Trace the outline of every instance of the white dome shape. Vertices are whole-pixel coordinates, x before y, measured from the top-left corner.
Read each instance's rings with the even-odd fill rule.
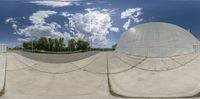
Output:
[[[133,55],[149,57],[165,57],[181,55],[190,53],[194,52],[194,47],[195,45],[199,45],[199,40],[195,37],[188,31],[178,26],[172,24],[159,22],[151,22],[149,23],[145,23],[134,27],[129,29],[129,30],[122,34],[120,40],[116,49],[117,52],[121,52]]]

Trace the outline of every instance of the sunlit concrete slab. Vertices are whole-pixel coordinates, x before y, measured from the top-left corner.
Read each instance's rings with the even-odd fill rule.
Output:
[[[6,65],[6,54],[4,53],[0,53],[0,94],[1,96],[4,92],[5,79],[5,75],[6,71],[5,73]]]
[[[8,53],[8,55],[12,56],[10,57],[15,57],[17,61],[18,61],[26,65],[31,66],[36,64],[40,61],[36,61],[29,58],[23,56],[16,53]]]
[[[10,72],[12,71],[7,72],[7,76],[6,81],[7,81],[6,85],[6,89],[5,96],[14,95],[26,95],[45,96],[68,96],[90,94],[97,91],[99,87],[101,87],[102,84],[104,80],[104,76],[99,76],[88,73],[80,70],[69,74],[63,74],[57,75],[47,74],[36,71],[32,71],[31,69],[26,69],[28,70],[14,71]],[[16,78],[17,75],[17,80]]]
[[[83,68],[82,69],[91,73],[98,74],[107,74],[107,61],[106,54],[108,53],[102,53],[96,58],[94,59],[96,60],[94,60],[89,64]]]
[[[171,57],[171,59],[180,64],[184,65],[189,63],[195,59],[197,56],[198,58],[198,54],[194,54],[192,53],[190,54],[182,55],[174,57]]]
[[[20,61],[19,62],[20,58],[18,58],[19,56],[18,55],[13,53],[14,54],[8,53],[7,54],[7,65],[8,65],[6,70],[8,71],[17,70],[23,69],[27,68],[26,64],[25,64]],[[26,62],[27,64],[31,64],[31,62]]]
[[[115,56],[114,53],[110,53],[108,56],[108,68],[111,70],[107,73],[112,74],[114,74],[126,71],[132,68],[133,66],[128,65],[120,61],[120,59]]]
[[[11,54],[10,57],[12,57],[16,58],[15,60],[10,63],[8,64],[10,64],[16,61],[17,62],[23,65],[18,65],[21,66],[26,65],[23,67],[27,67],[43,72],[50,73],[59,74],[72,72],[80,69],[84,67],[85,66],[86,66],[90,63],[95,60],[95,56],[96,58],[99,54],[91,56],[91,57],[76,61],[72,62],[64,63],[49,63],[38,61],[33,60],[17,54],[13,53],[12,54],[10,53]],[[14,64],[16,64],[15,62]]]
[[[80,68],[83,68],[87,66],[97,59],[101,54],[101,53],[94,55],[84,59],[73,62],[71,62],[72,64]]]
[[[113,52],[107,52],[103,53],[100,53],[98,57],[89,64],[83,68],[82,69],[91,73],[97,74],[101,74],[105,75],[110,74],[114,74],[126,71],[134,67],[135,66],[131,66],[126,64],[122,62],[121,61],[118,57],[115,56]],[[108,73],[108,66],[110,70]],[[137,61],[136,64],[138,63]]]
[[[15,54],[9,53],[7,59],[9,60],[8,63],[7,67],[8,67],[7,71],[6,80],[5,93],[3,97],[7,98],[17,96],[26,96],[57,97],[69,97],[78,96],[91,95],[96,94],[103,85],[107,84],[107,80],[106,75],[98,75],[90,73],[79,68],[69,63],[58,64],[53,64],[41,62],[36,62],[36,65],[25,64],[18,58],[24,58],[20,56]],[[88,60],[89,60],[93,61],[90,59],[86,59],[81,61],[83,62],[82,66],[83,65],[87,64]],[[30,62],[31,60],[26,59]],[[73,70],[76,69],[75,71],[71,71],[72,70]]]
[[[193,56],[197,56],[193,60],[186,65],[181,66],[173,60],[166,58],[157,58],[159,59],[151,58],[138,58],[134,56],[125,54],[120,54],[113,52],[107,53],[100,53],[97,55],[92,56],[83,60],[76,61],[71,64],[69,63],[62,63],[66,65],[57,65],[48,63],[52,69],[45,67],[40,67],[28,66],[16,58],[12,58],[16,55],[8,53],[8,66],[6,79],[5,94],[1,97],[17,99],[13,97],[20,97],[21,99],[29,97],[41,99],[45,99],[46,98],[51,99],[56,98],[63,99],[61,98],[78,99],[83,98],[102,99],[99,97],[103,97],[106,99],[116,99],[126,97],[179,97],[192,96],[200,92],[198,85],[200,81],[199,72],[200,68],[198,65],[200,59],[199,55],[191,55],[190,60]],[[145,68],[141,67],[146,60],[152,60],[152,62],[145,65],[154,66],[159,64],[162,60],[167,63],[173,65],[175,64],[181,67],[173,69],[157,69]],[[64,66],[73,66],[71,65],[77,66],[77,70],[69,72],[66,71],[73,70],[68,67],[64,69]],[[95,67],[95,63],[105,67],[99,72],[100,69]],[[64,70],[54,68],[53,66],[57,67],[60,66]],[[37,62],[37,64],[48,64],[43,62]],[[161,66],[164,66],[163,62]],[[87,68],[88,65],[91,68]],[[15,63],[17,65],[12,65]],[[94,66],[94,68],[91,67]]]
[[[151,22],[149,23],[145,23],[131,28],[123,34],[118,44],[117,49],[117,53],[116,54],[121,61],[131,66],[135,66],[135,68],[130,69],[130,70],[113,75],[109,75],[109,82],[113,93],[119,96],[132,98],[135,97],[182,97],[180,98],[187,97],[193,97],[191,96],[199,97],[200,87],[200,69],[199,62],[200,58],[198,49],[195,49],[195,46],[199,46],[199,40],[193,36],[190,32],[178,26],[171,24],[167,23],[155,22]],[[135,60],[142,60],[143,57],[143,61],[136,65]],[[110,71],[109,67],[107,71]]]
[[[200,91],[200,76],[199,78],[200,73],[200,69],[199,65],[200,57],[197,57],[196,59],[186,65],[176,69],[172,70],[165,71],[161,71],[157,72],[155,69],[155,71],[151,71],[135,68],[125,72],[118,74],[114,75],[110,75],[110,81],[112,88],[113,92],[114,92],[122,96],[131,97],[183,97],[192,96],[198,94]],[[151,64],[149,63],[149,65],[153,65]]]

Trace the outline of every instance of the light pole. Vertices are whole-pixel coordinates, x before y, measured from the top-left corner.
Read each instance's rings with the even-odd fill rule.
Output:
[[[32,41],[32,54],[33,52],[33,39]]]

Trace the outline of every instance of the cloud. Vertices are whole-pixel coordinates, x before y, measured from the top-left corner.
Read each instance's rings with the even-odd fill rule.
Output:
[[[32,25],[30,26],[29,26],[23,29],[19,29],[19,32],[16,34],[22,35],[26,37],[37,38],[35,39],[42,37],[62,37],[62,33],[56,31],[56,28],[53,27],[49,25]]]
[[[66,25],[70,32],[72,32],[73,36],[77,38],[78,39],[83,39],[88,41],[91,42],[92,45],[97,47],[101,47],[106,45],[108,41],[107,35],[112,31],[117,32],[119,29],[117,27],[113,27],[112,22],[111,16],[110,13],[111,13],[108,9],[104,9],[88,8],[89,9],[85,9],[86,13],[80,13],[70,14],[68,13],[62,16],[66,16],[68,18],[69,22],[70,23]]]
[[[74,15],[69,13],[69,12],[63,12],[59,15],[66,17],[67,17]]]
[[[79,5],[79,3],[78,2],[70,1],[61,0],[63,1],[59,0],[61,1],[56,1],[48,0],[46,1],[32,1],[29,3],[33,3],[39,5],[52,7],[56,8],[57,7],[63,7],[68,6]]]
[[[6,19],[5,23],[11,23],[9,22],[16,23],[18,22],[14,20],[17,18],[14,18],[10,17]]]
[[[48,10],[46,11],[37,11],[37,12],[32,14],[29,18],[29,19],[32,23],[33,24],[24,28],[19,28],[16,33],[18,35],[22,36],[22,38],[18,38],[18,41],[27,41],[40,38],[40,37],[44,37],[59,38],[61,37],[65,39],[66,42],[70,37],[71,37],[69,33],[65,32],[63,33],[58,30],[59,29],[61,28],[61,24],[60,26],[59,24],[55,22],[47,23],[45,19],[47,18],[51,15],[58,13],[54,11],[50,11]]]
[[[127,9],[121,13],[121,19],[127,19],[127,21],[123,26],[123,28],[127,30],[129,27],[131,22],[136,23],[138,23],[142,21],[143,19],[139,17],[143,14],[142,12],[142,8],[129,8]]]
[[[29,20],[34,24],[42,24],[46,23],[45,20],[45,18],[50,17],[48,16],[58,13],[54,11],[39,11],[35,13],[33,13],[33,15],[29,17]]]
[[[10,17],[6,19],[5,23],[7,24],[11,24],[13,29],[16,31],[17,31],[18,25],[17,27],[17,23],[16,19],[18,18],[14,18]]]
[[[110,30],[111,31],[115,32],[119,32],[119,28],[115,27],[111,27]]]
[[[41,37],[47,37],[56,38],[63,37],[67,42],[70,38],[81,39],[86,40],[90,42],[90,44],[94,47],[103,47],[107,46],[109,40],[108,35],[109,33],[118,32],[119,32],[119,28],[114,26],[111,17],[114,11],[114,10],[105,9],[89,8],[84,11],[80,13],[75,13],[63,12],[59,14],[63,16],[67,19],[63,21],[65,23],[63,27],[59,24],[55,22],[46,22],[47,18],[56,14],[58,14],[56,11],[46,10],[37,11],[27,18],[22,18],[25,20],[29,20],[32,24],[28,26],[20,26],[16,27],[15,34],[19,36],[18,41],[22,42],[23,41],[29,41],[34,39],[38,39]],[[4,22],[8,23],[10,22],[14,23],[17,23],[17,21],[11,18],[9,20],[9,18]],[[63,30],[67,30],[67,32],[63,32]]]
[[[126,31],[129,27],[131,22],[131,19],[128,19],[127,23],[126,21],[125,24],[124,23],[123,27]]]
[[[90,2],[86,2],[86,6],[87,4],[88,6],[94,4]]]

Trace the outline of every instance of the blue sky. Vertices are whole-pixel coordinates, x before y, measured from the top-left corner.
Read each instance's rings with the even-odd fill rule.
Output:
[[[175,24],[180,26],[188,30],[189,28],[194,34],[194,35],[200,38],[200,0],[60,0],[56,0],[52,1],[46,0],[41,1],[39,0],[0,0],[0,43],[5,43],[12,47],[16,46],[18,44],[23,41],[27,41],[33,39],[37,39],[43,36],[56,38],[61,37],[65,38],[66,43],[70,38],[81,39],[86,40],[90,42],[92,46],[97,47],[109,47],[118,42],[119,39],[122,33],[128,29],[138,24],[149,22],[165,22]]]

